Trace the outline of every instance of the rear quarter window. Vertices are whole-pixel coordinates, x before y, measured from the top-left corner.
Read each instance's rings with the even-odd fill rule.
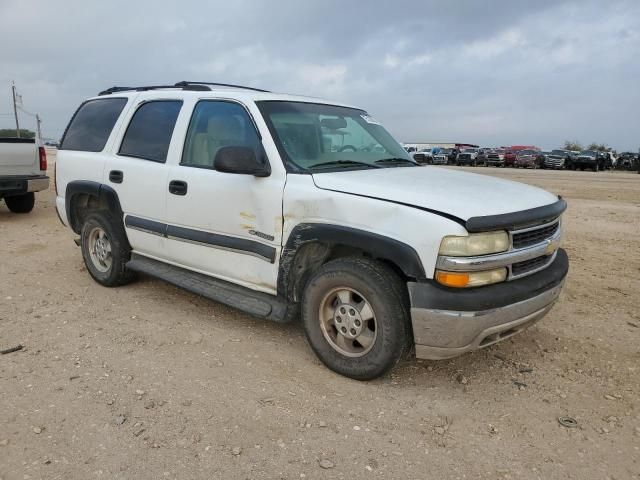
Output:
[[[63,137],[60,149],[65,150],[73,150],[93,152],[99,152],[103,150],[115,124],[127,102],[127,98],[92,99],[81,105],[72,118]]]

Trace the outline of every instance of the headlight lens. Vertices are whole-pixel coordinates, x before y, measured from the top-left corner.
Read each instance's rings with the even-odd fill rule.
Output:
[[[487,233],[471,234],[467,236],[448,236],[443,238],[439,251],[440,255],[455,256],[475,256],[502,252],[508,250],[509,246],[509,238],[506,231],[496,231]]]
[[[446,286],[458,288],[475,287],[497,283],[505,281],[507,276],[507,268],[500,268],[492,270],[473,272],[458,272],[436,271],[436,280],[440,283]]]

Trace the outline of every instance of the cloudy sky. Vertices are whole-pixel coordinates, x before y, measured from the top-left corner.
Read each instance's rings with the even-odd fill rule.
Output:
[[[640,148],[640,1],[577,1],[515,0],[477,1],[279,0],[219,2],[73,1],[0,0],[0,127],[12,127],[10,81],[15,80],[28,111],[41,113],[45,137],[59,138],[71,114],[82,100],[109,86],[175,82],[183,79],[247,84],[277,91],[335,99],[362,107],[383,123],[402,142],[448,141],[469,142],[485,145],[534,144],[547,148],[558,146],[566,139],[603,142],[623,151]],[[22,114],[23,123],[33,128],[32,118]]]

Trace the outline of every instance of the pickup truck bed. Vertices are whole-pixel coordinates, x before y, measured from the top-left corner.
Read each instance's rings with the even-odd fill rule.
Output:
[[[46,175],[47,163],[44,147],[38,145],[35,139],[11,138],[0,138],[0,198],[4,200],[10,210],[15,213],[28,213],[34,207],[34,192],[47,189],[49,185],[49,179]]]

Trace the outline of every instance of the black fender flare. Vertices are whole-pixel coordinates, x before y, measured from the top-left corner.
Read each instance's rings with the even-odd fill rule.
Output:
[[[85,194],[96,197],[100,201],[105,203],[108,207],[109,211],[113,213],[116,218],[123,219],[123,214],[117,193],[114,189],[107,185],[102,184],[98,182],[83,180],[68,182],[65,194],[65,208],[67,217],[69,224],[74,232],[79,234],[82,227],[79,223],[77,218],[73,214],[73,207],[74,197],[80,194]]]
[[[357,248],[369,254],[373,257],[383,259],[392,262],[408,277],[414,279],[426,279],[425,271],[419,256],[413,247],[393,238],[367,231],[339,225],[316,223],[303,223],[294,227],[283,248],[280,258],[277,287],[278,294],[291,299],[292,295],[291,287],[292,269],[297,254],[304,245],[311,243],[322,243],[330,246],[339,245]]]

